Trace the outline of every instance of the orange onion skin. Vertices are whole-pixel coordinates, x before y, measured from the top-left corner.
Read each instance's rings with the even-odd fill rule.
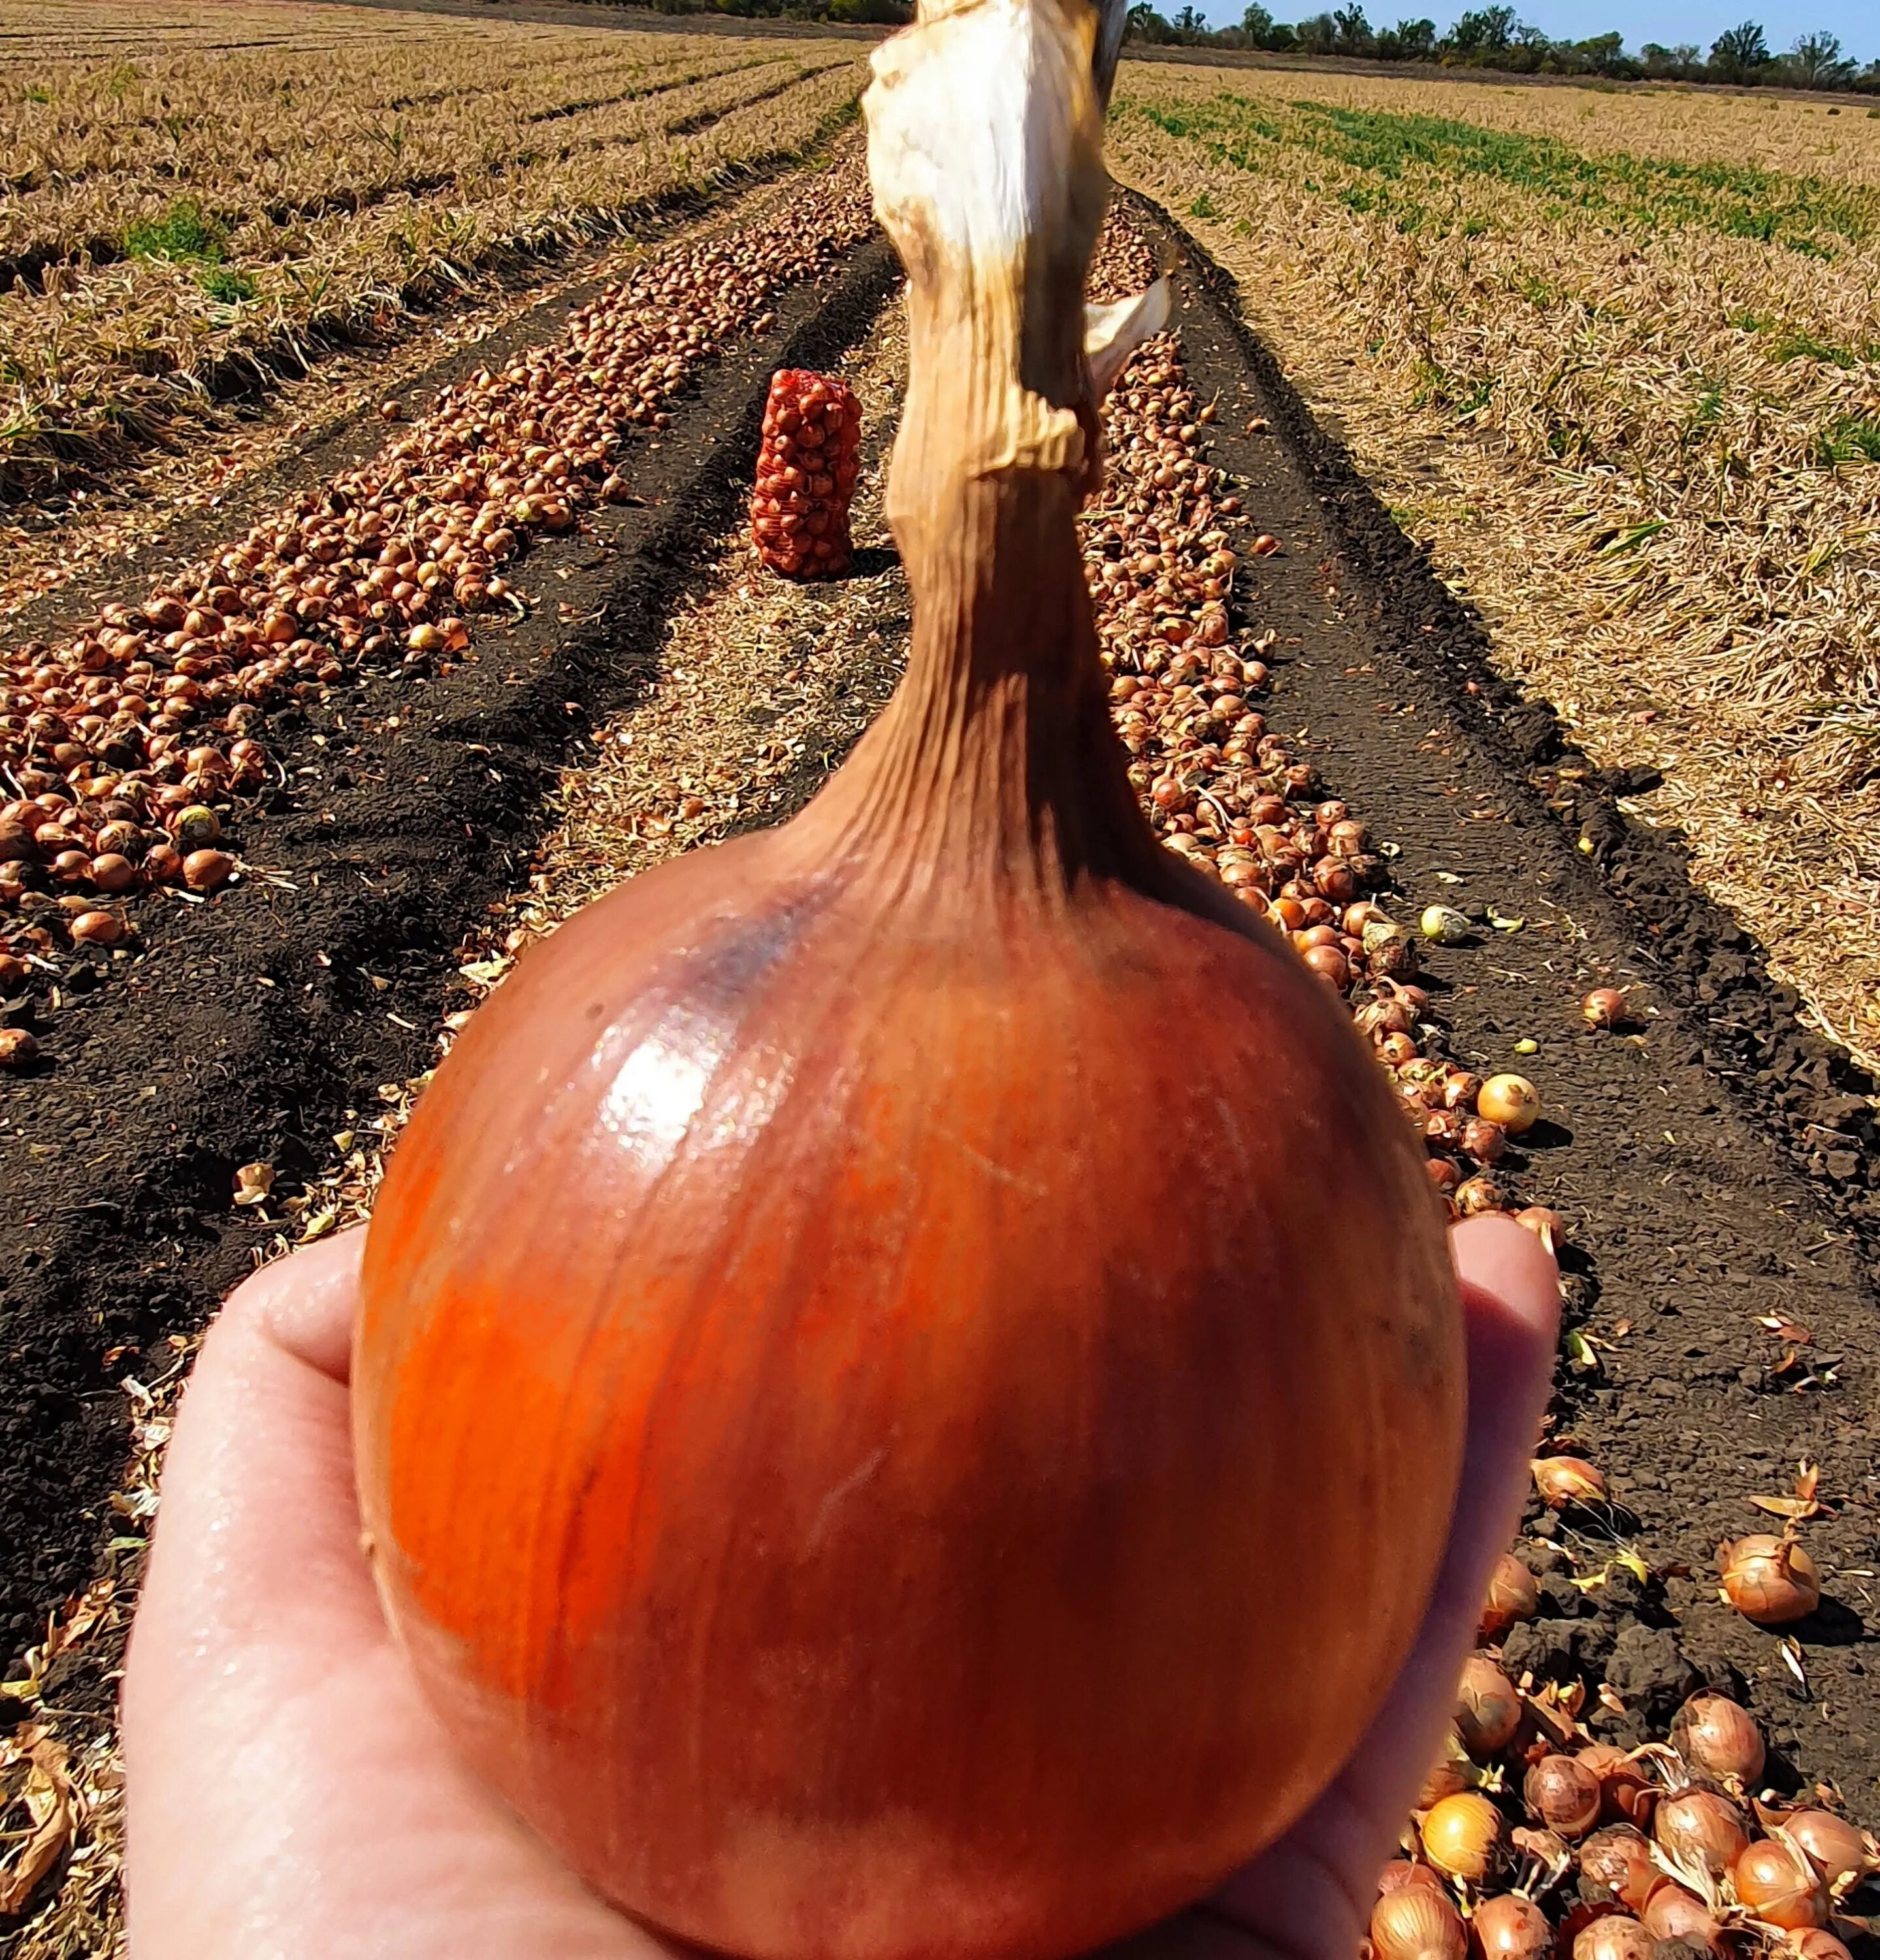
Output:
[[[1811,1809],[1792,1813],[1782,1822],[1784,1834],[1805,1852],[1829,1886],[1865,1879],[1880,1868],[1872,1838],[1843,1817],[1825,1810]]]
[[[1553,1930],[1545,1916],[1532,1900],[1519,1893],[1506,1893],[1484,1900],[1476,1908],[1470,1923],[1472,1951],[1482,1960],[1541,1960],[1554,1944]]]
[[[1460,1373],[1452,1281],[1423,1177],[1378,1072],[1318,982],[1283,948],[1116,890],[1087,896],[1081,922],[891,918],[803,876],[753,908],[770,842],[755,838],[634,881],[522,963],[443,1063],[395,1157],[368,1238],[355,1378],[360,1483],[382,1589],[429,1692],[485,1774],[606,1895],[686,1938],[749,1955],[1073,1952],[1204,1891],[1299,1815],[1357,1740],[1405,1656],[1439,1560],[1457,1471]],[[1206,1016],[1214,1031],[1210,1077],[1121,1032],[1160,1015]],[[1299,1192],[1366,1191],[1365,1233],[1299,1232]],[[1118,1239],[1120,1190],[1149,1230]],[[1163,1147],[1145,1152],[1136,1116],[1152,1108]],[[1231,1101],[1240,1147],[1215,1148]]]
[[[1825,1926],[1830,1913],[1827,1888],[1805,1854],[1773,1839],[1764,1839],[1751,1843],[1736,1860],[1731,1874],[1738,1898],[1757,1918],[1792,1933]]]

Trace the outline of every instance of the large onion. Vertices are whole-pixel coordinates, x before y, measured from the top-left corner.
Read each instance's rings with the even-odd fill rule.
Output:
[[[1814,1611],[1820,1599],[1820,1577],[1809,1554],[1793,1540],[1764,1534],[1755,1534],[1719,1547],[1718,1561],[1724,1597],[1746,1618],[1763,1625],[1788,1624]]]
[[[444,1061],[397,1152],[369,1235],[355,1372],[359,1484],[381,1590],[428,1693],[474,1765],[606,1896],[687,1941],[751,1956],[1051,1955],[1093,1947],[1200,1894],[1300,1815],[1363,1735],[1409,1649],[1446,1541],[1462,1439],[1460,1316],[1420,1149],[1340,1003],[1246,905],[1160,848],[1141,816],[1112,734],[1074,520],[1094,476],[1093,389],[1115,348],[1084,346],[1080,284],[1104,196],[1092,13],[1077,0],[978,0],[883,45],[867,104],[877,202],[910,262],[910,372],[889,501],[916,610],[902,692],[819,799],[795,822],[638,877],[524,959]],[[1144,1029],[1206,1026],[1208,1068]]]

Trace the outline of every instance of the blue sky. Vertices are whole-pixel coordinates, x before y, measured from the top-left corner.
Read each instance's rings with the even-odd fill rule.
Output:
[[[1747,18],[1761,21],[1771,49],[1780,51],[1802,32],[1823,30],[1838,35],[1847,50],[1863,61],[1880,57],[1880,0],[1530,0],[1516,8],[1521,17],[1559,38],[1578,39],[1618,28],[1634,52],[1646,41],[1697,43],[1706,50],[1722,30]],[[1369,0],[1366,10],[1373,27],[1388,25],[1400,16],[1433,18],[1446,29],[1469,0]],[[1317,11],[1334,0],[1292,0],[1290,5],[1268,2],[1277,18],[1291,20]],[[1204,12],[1218,25],[1238,20],[1243,7],[1225,0],[1203,0]]]

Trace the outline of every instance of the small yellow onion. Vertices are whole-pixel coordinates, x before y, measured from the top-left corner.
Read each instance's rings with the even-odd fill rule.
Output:
[[[1379,1898],[1373,1908],[1368,1928],[1375,1960],[1463,1960],[1468,1952],[1467,1933],[1457,1908],[1444,1892],[1420,1883],[1406,1883]]]
[[[1534,1574],[1522,1561],[1510,1552],[1501,1554],[1489,1584],[1479,1623],[1480,1636],[1485,1640],[1497,1639],[1512,1625],[1534,1618],[1538,1607],[1538,1589]]]
[[[1715,1792],[1693,1787],[1667,1796],[1656,1806],[1652,1832],[1661,1849],[1678,1864],[1717,1879],[1732,1868],[1749,1842],[1742,1814],[1728,1799]]]
[[[1718,1554],[1723,1599],[1745,1618],[1762,1625],[1786,1624],[1813,1612],[1820,1601],[1819,1573],[1808,1554],[1792,1540],[1758,1533],[1720,1546]]]
[[[1843,1818],[1823,1809],[1812,1809],[1793,1812],[1783,1821],[1782,1833],[1808,1857],[1831,1890],[1840,1890],[1880,1872],[1880,1851],[1873,1837]]]
[[[1682,1886],[1667,1881],[1654,1888],[1640,1917],[1643,1924],[1657,1940],[1678,1940],[1721,1956],[1724,1949],[1719,1922],[1700,1899]]]
[[[1608,1492],[1603,1473],[1586,1459],[1569,1456],[1558,1456],[1532,1460],[1531,1466],[1538,1492],[1548,1507],[1558,1511],[1570,1503],[1604,1500]]]
[[[1706,1693],[1692,1697],[1679,1710],[1672,1723],[1670,1738],[1674,1748],[1694,1771],[1742,1787],[1760,1774],[1764,1765],[1766,1748],[1754,1720],[1735,1701],[1723,1695]]]
[[[1615,1901],[1636,1913],[1641,1911],[1656,1888],[1664,1882],[1644,1834],[1630,1824],[1620,1823],[1602,1828],[1586,1838],[1579,1852],[1581,1891],[1588,1899]]]
[[[1654,1935],[1637,1920],[1622,1914],[1611,1914],[1598,1917],[1582,1928],[1574,1938],[1571,1949],[1572,1960],[1650,1960],[1656,1943]]]
[[[221,836],[221,822],[215,811],[207,805],[196,804],[186,807],[176,814],[169,827],[177,848],[186,854],[215,845]]]
[[[1824,1926],[1829,1911],[1828,1892],[1805,1855],[1775,1840],[1764,1839],[1747,1845],[1732,1866],[1732,1878],[1738,1901],[1758,1919],[1790,1932]]]
[[[1603,985],[1589,991],[1582,1001],[1582,1015],[1589,1026],[1597,1029],[1611,1029],[1620,1024],[1627,1017],[1626,995],[1623,989]]]
[[[1553,1932],[1545,1916],[1532,1900],[1519,1893],[1507,1893],[1482,1901],[1476,1908],[1470,1923],[1474,1949],[1481,1960],[1542,1960],[1553,1943]]]
[[[0,1028],[0,1069],[24,1071],[39,1057],[39,1045],[34,1036],[27,1029],[14,1027]]]
[[[1493,1803],[1478,1793],[1467,1792],[1448,1796],[1432,1808],[1423,1821],[1420,1834],[1424,1853],[1432,1864],[1450,1876],[1480,1884],[1497,1863],[1505,1830],[1503,1817]]]
[[[1424,908],[1419,918],[1419,930],[1425,938],[1436,943],[1453,946],[1466,941],[1471,928],[1468,918],[1457,909],[1439,904],[1433,904]]]
[[[1546,1755],[1529,1768],[1523,1783],[1523,1796],[1530,1813],[1548,1828],[1567,1840],[1583,1838],[1599,1822],[1603,1793],[1598,1777],[1574,1758],[1561,1753]]]
[[[1484,1762],[1511,1745],[1520,1727],[1524,1710],[1519,1694],[1502,1668],[1493,1659],[1474,1655],[1465,1662],[1459,1687],[1455,1726],[1470,1757]]]
[[[1541,1106],[1539,1093],[1532,1082],[1520,1076],[1505,1073],[1492,1076],[1485,1081],[1476,1099],[1478,1115],[1502,1126],[1512,1134],[1520,1135],[1530,1130],[1540,1115]]]

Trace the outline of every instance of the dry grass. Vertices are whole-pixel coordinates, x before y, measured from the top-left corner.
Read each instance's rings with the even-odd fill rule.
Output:
[[[1125,69],[1112,149],[1118,173],[1161,199],[1240,277],[1251,316],[1411,533],[1429,542],[1446,576],[1483,609],[1501,663],[1555,703],[1598,760],[1656,765],[1667,780],[1637,812],[1688,837],[1697,878],[1745,918],[1827,1028],[1871,1061],[1880,1055],[1880,120],[1807,103],[1678,94],[1520,89],[1314,75],[1261,75],[1140,65]]]
[[[714,192],[750,168],[808,151],[845,115],[862,85],[861,52],[848,42],[799,40],[775,48],[718,38],[401,17],[304,5],[44,5],[0,2],[0,488],[31,491],[68,466],[168,431],[204,406],[206,389],[297,361],[336,337],[396,332],[404,308],[452,298],[521,259],[621,229],[673,199]]]

